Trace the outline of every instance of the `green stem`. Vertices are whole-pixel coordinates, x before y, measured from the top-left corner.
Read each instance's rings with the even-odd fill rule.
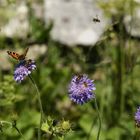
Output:
[[[96,99],[96,96],[95,99],[95,107],[97,111],[99,120],[99,128],[97,136],[97,139],[95,140],[99,140],[99,139],[101,128],[101,118],[99,110]]]
[[[36,89],[38,98],[39,105],[41,114],[40,118],[40,122],[38,132],[38,140],[41,140],[41,127],[43,120],[43,109],[41,99],[41,95],[37,86],[35,82],[31,76],[30,74],[29,77],[32,83]]]
[[[12,126],[12,127],[16,129],[16,131],[20,134],[23,139],[24,140],[25,140],[23,134],[21,132],[18,128],[16,124],[16,121],[13,121]]]
[[[136,130],[133,140],[139,140],[140,138],[140,132],[137,130]]]
[[[101,117],[99,111],[99,109],[97,104],[96,97],[95,97],[94,101],[95,99],[95,107],[98,114],[99,122],[99,127],[97,136],[96,140],[100,140],[99,139],[101,128]],[[91,139],[90,138],[91,132],[95,123],[93,119],[93,122],[90,130],[88,135],[87,140]]]
[[[24,140],[25,140],[25,139],[22,133],[18,128],[16,125],[16,123],[12,123],[7,121],[0,121],[1,126],[2,125],[5,124],[7,124],[16,129],[16,130],[20,135],[23,139]]]

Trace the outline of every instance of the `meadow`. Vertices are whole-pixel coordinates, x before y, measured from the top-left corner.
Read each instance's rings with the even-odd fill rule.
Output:
[[[68,46],[59,42],[55,41],[51,38],[50,33],[53,27],[52,25],[46,27],[44,22],[39,20],[30,11],[30,27],[31,29],[28,36],[22,40],[18,38],[8,38],[4,36],[0,36],[0,51],[4,50],[11,65],[9,69],[5,70],[1,67],[0,70],[0,140],[140,140],[140,133],[139,129],[140,125],[140,111],[137,110],[140,104],[140,44],[140,38],[131,36],[131,32],[133,27],[133,18],[135,14],[135,9],[140,6],[136,1],[130,0],[111,0],[107,3],[99,2],[100,6],[108,18],[111,19],[111,23],[107,26],[105,31],[97,43],[93,45],[89,46],[78,45],[73,47]],[[29,47],[27,54],[31,51],[30,46],[35,45],[41,47],[42,44],[46,46],[47,50],[44,54],[39,56],[36,60],[28,60],[31,58],[25,58],[26,53],[20,58],[19,56],[14,59],[15,54],[7,54],[7,51],[15,51],[20,48],[24,52]],[[126,30],[123,19],[128,13],[132,18],[129,32]],[[1,8],[0,15],[3,19],[5,15],[3,11]],[[78,96],[75,92],[82,94]],[[92,84],[89,80],[94,80]],[[91,97],[87,95],[92,93]],[[103,22],[101,18],[99,22]],[[9,0],[9,5],[12,3]],[[112,8],[115,9],[113,13]]]

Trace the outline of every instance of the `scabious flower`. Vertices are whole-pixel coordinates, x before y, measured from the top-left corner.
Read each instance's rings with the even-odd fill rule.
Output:
[[[30,72],[31,71],[34,70],[36,68],[35,61],[30,59],[28,60],[26,60],[26,66]]]
[[[136,126],[139,127],[140,127],[140,107],[139,107],[136,112],[135,114],[135,118]]]
[[[36,67],[35,62],[32,60],[22,60],[24,61],[20,61],[18,65],[16,67],[14,73],[14,77],[15,81],[20,83],[20,82],[26,78],[30,73],[31,75],[32,69],[33,71]]]
[[[70,99],[78,104],[79,104],[83,105],[82,104],[87,102],[93,98],[95,98],[95,93],[94,95],[93,90],[95,90],[96,89],[94,84],[93,81],[94,80],[90,80],[87,75],[83,74],[85,75],[76,75],[73,77],[69,86],[69,89],[68,90]]]

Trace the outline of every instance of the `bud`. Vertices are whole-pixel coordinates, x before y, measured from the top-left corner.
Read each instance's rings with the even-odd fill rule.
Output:
[[[63,121],[62,124],[62,129],[67,130],[69,130],[71,127],[70,123],[68,122],[70,121]]]

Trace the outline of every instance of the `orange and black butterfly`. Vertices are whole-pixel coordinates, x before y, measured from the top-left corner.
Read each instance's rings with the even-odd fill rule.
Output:
[[[15,59],[21,61],[21,60],[25,60],[27,53],[29,49],[30,48],[26,48],[23,54],[19,54],[15,52],[7,51],[8,55],[9,55]]]

